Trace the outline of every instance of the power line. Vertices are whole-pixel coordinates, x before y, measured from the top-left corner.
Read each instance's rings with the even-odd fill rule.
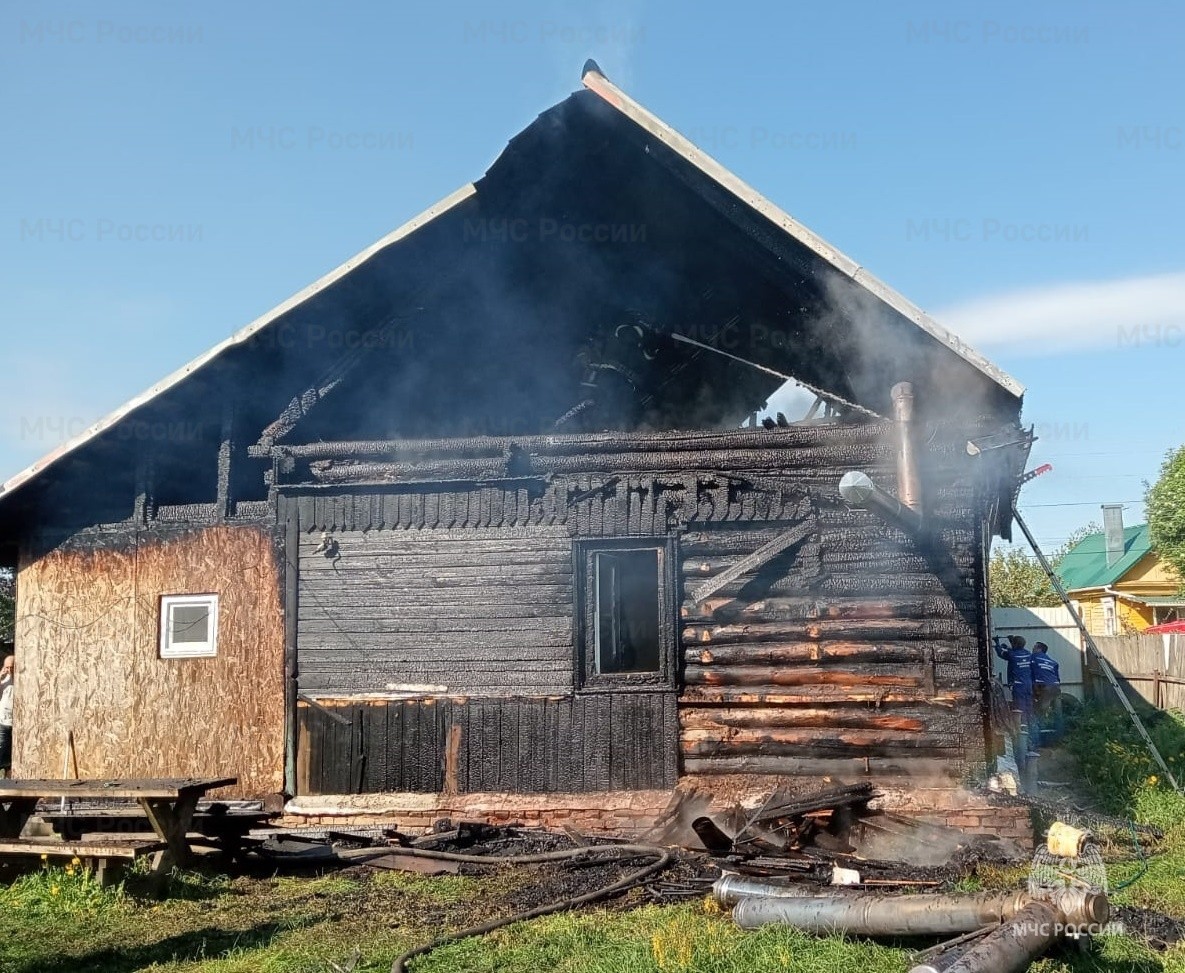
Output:
[[[1025,503],[1018,505],[1026,509],[1038,508],[1061,507],[1090,506],[1099,507],[1103,505],[1097,501],[1082,501],[1080,502],[1029,503]],[[1142,504],[1145,502],[1142,498],[1137,500],[1123,500],[1109,501],[1110,503],[1125,504]]]

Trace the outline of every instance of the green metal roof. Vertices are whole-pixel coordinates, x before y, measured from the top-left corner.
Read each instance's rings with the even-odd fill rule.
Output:
[[[1117,582],[1145,555],[1152,550],[1147,524],[1124,528],[1124,554],[1111,565],[1107,566],[1104,533],[1100,532],[1087,535],[1065,555],[1058,565],[1057,572],[1064,587],[1069,591],[1108,586]]]
[[[1185,597],[1179,596],[1135,596],[1124,592],[1124,597],[1131,601],[1154,607],[1185,607]]]

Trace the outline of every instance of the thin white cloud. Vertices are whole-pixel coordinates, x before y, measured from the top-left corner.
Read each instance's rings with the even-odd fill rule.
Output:
[[[977,347],[1036,355],[1074,348],[1157,346],[1168,348],[1185,348],[1185,273],[1171,273],[1152,276],[1051,285],[972,300],[935,311],[935,319]]]

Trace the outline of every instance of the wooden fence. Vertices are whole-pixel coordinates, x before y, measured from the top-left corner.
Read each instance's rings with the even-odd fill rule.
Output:
[[[1129,635],[1112,637],[1094,637],[1100,652],[1109,662],[1133,703],[1138,697],[1159,709],[1185,710],[1185,635]],[[1093,661],[1088,665],[1093,697],[1104,701],[1113,695],[1105,678]]]

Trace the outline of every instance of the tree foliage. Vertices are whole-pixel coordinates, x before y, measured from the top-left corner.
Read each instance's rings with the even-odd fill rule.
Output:
[[[15,580],[11,571],[0,569],[0,642],[7,642],[13,640],[15,612]]]
[[[1185,445],[1168,452],[1163,462],[1158,480],[1146,489],[1145,500],[1151,542],[1158,554],[1175,569],[1185,587]]]
[[[1033,552],[1023,547],[1014,546],[993,551],[989,563],[989,581],[992,605],[996,607],[1052,607],[1060,605],[1061,601]],[[1086,536],[1102,529],[1092,523],[1075,530],[1057,550],[1047,556],[1056,571],[1068,552]]]

